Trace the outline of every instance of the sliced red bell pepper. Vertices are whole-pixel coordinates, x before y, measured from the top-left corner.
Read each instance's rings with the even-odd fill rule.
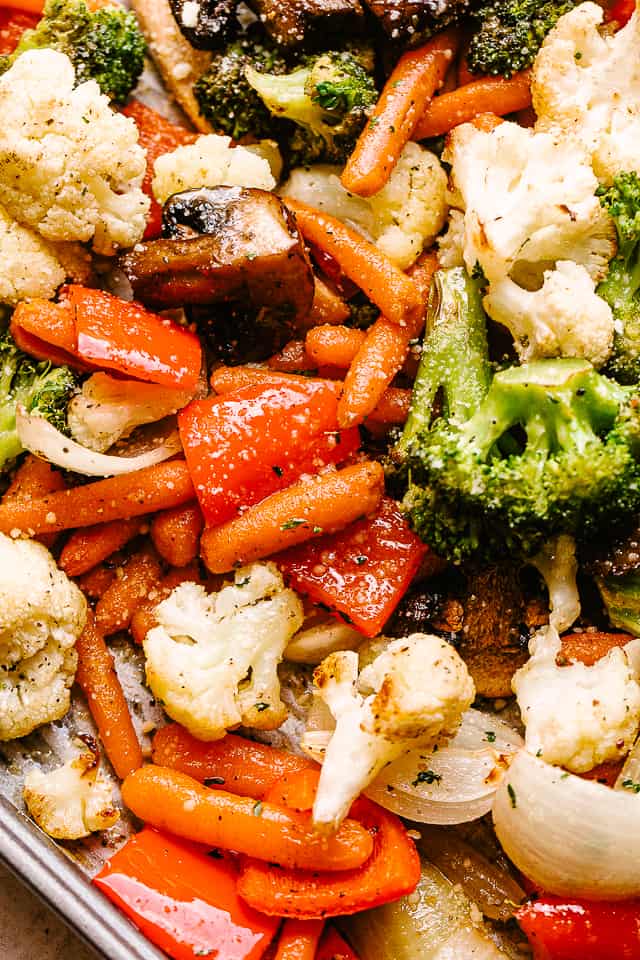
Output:
[[[12,53],[18,44],[24,31],[34,27],[40,18],[39,14],[8,6],[0,6],[0,55]]]
[[[534,952],[535,960],[640,960],[640,899],[617,902],[602,902],[575,900],[543,894],[540,898],[524,905],[515,913],[518,922],[528,938]]]
[[[316,473],[325,464],[341,462],[357,450],[360,440],[358,430],[337,431],[337,391],[324,382],[310,381],[251,386],[233,392],[192,402],[179,414],[179,428],[186,459],[206,521],[210,525],[220,524],[235,516],[240,508],[249,506],[290,485],[305,473]]]
[[[11,331],[18,344],[33,355],[56,363],[65,362],[83,368],[107,368],[137,379],[186,390],[195,388],[201,373],[201,345],[195,334],[135,303],[128,302],[102,291],[70,284],[62,289],[59,303],[36,299],[18,305],[11,319]]]
[[[155,161],[160,156],[195,141],[197,134],[173,123],[151,108],[137,100],[133,99],[123,108],[122,113],[134,120],[138,129],[138,138],[140,145],[146,150],[147,166],[141,189],[152,199],[144,239],[156,238],[161,234],[162,214],[162,207],[155,199],[151,186],[154,174]]]
[[[240,900],[237,893],[237,868],[230,856],[216,853],[215,859],[196,845],[145,827],[110,859],[93,881],[100,890],[121,909],[150,940],[174,960],[193,960],[201,956],[225,960],[260,960],[278,929],[279,920],[259,914]]]
[[[281,554],[278,561],[286,580],[298,591],[309,596],[313,602],[323,604],[338,612],[366,636],[374,636],[379,633],[404,594],[429,548],[411,531],[396,502],[384,497],[376,513],[336,534],[318,538]]]
[[[329,926],[327,927],[319,945],[315,960],[360,960],[356,954],[347,943],[334,928]]]
[[[621,27],[627,23],[635,11],[636,5],[635,0],[616,0],[609,8],[606,14],[606,20],[609,22],[614,21]]]
[[[256,859],[244,858],[237,891],[251,906],[266,914],[311,919],[351,914],[397,899],[415,890],[420,877],[420,860],[415,846],[398,817],[361,796],[352,806],[350,816],[357,820],[374,835],[374,852],[361,868],[343,871],[313,871],[288,869]]]

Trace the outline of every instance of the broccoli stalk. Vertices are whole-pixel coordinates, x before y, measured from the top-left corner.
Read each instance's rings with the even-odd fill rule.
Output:
[[[50,363],[38,361],[20,351],[9,332],[0,335],[0,471],[6,470],[23,450],[16,429],[16,411],[18,406],[23,406],[30,413],[44,417],[59,430],[67,432],[67,406],[77,386],[77,376],[67,367],[53,367]]]
[[[143,69],[146,45],[134,15],[115,5],[91,11],[84,0],[46,0],[43,17],[34,29],[25,31],[16,50],[10,55],[0,58],[0,72],[8,69],[19,55],[30,49],[51,48],[66,54],[73,63],[78,83],[91,79],[97,82],[102,92],[116,103],[123,103],[136,84]]]
[[[546,35],[555,25],[559,18],[574,7],[579,0],[489,0],[474,11],[473,16],[480,26],[471,39],[468,57],[469,69],[473,72],[510,77],[513,73],[531,66]]]
[[[636,383],[640,378],[640,179],[636,172],[617,174],[612,187],[598,190],[601,203],[614,220],[618,238],[618,254],[610,263],[608,274],[598,287],[597,292],[610,306],[614,314],[615,328],[613,351],[606,371],[622,383]]]
[[[356,141],[366,121],[369,110],[377,100],[377,93],[373,79],[360,58],[349,52],[328,52],[313,58],[305,65],[288,74],[261,73],[250,65],[244,70],[247,81],[256,92],[274,117],[291,121],[297,126],[288,144],[292,164],[306,164],[321,161],[342,163],[352,151]]]
[[[400,449],[406,459],[410,481],[405,503],[416,531],[439,553],[457,562],[476,553],[490,559],[511,552],[530,559],[547,539],[557,535],[592,536],[631,515],[640,505],[640,398],[634,389],[624,387],[597,373],[588,362],[576,359],[547,360],[508,368],[496,374],[482,399],[485,380],[477,373],[487,369],[463,338],[448,354],[429,332],[424,345],[425,359],[417,376],[411,419]],[[443,414],[431,422],[434,385],[444,387],[445,400]],[[447,330],[441,301],[433,329]]]
[[[613,576],[596,579],[610,621],[613,626],[631,633],[636,636],[640,636],[640,571],[635,570],[622,576]]]

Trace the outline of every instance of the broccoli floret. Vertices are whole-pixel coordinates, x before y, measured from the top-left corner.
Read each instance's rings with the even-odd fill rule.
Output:
[[[194,86],[194,94],[198,102],[201,114],[217,129],[238,140],[249,134],[257,138],[279,138],[282,125],[270,112],[245,76],[245,69],[250,68],[258,72],[267,72],[278,75],[286,72],[286,64],[275,48],[267,42],[259,42],[247,35],[232,43],[224,50],[213,55],[210,67],[199,79]]]
[[[249,66],[245,72],[248,82],[260,97],[273,116],[295,122],[296,128],[289,141],[288,146],[292,165],[305,164],[321,161],[343,163],[351,152],[367,118],[368,113],[378,97],[373,78],[360,57],[349,51],[324,53],[309,60],[307,64],[288,74],[261,73]]]
[[[67,410],[70,399],[77,387],[77,377],[67,366],[54,367],[49,363],[36,360],[20,351],[8,331],[0,335],[0,472],[6,470],[23,450],[16,429],[16,408],[23,405],[28,412],[42,416],[63,432],[67,433]]]
[[[42,18],[35,28],[25,31],[16,50],[9,56],[2,58],[0,72],[9,68],[16,58],[25,51],[36,48],[52,48],[66,54],[73,63],[78,83],[94,78],[100,87],[101,91],[116,103],[123,103],[136,84],[143,69],[146,45],[134,15],[118,6],[107,6],[91,12],[84,0],[47,0]]]
[[[622,576],[612,576],[598,579],[597,583],[610,621],[613,626],[630,632],[636,636],[640,636],[640,571],[636,570]]]
[[[408,464],[409,489],[404,501],[416,530],[437,552],[457,562],[475,553],[488,558],[510,551],[528,559],[546,540],[557,534],[592,537],[633,513],[640,505],[640,397],[632,387],[624,387],[597,373],[587,361],[576,359],[545,360],[505,369],[495,375],[487,390],[487,363],[477,317],[479,305],[468,297],[466,305],[450,279],[461,271],[448,271],[437,279],[440,295],[415,385],[412,409],[399,450]],[[442,406],[442,413],[433,419],[434,400]]]
[[[636,383],[640,378],[640,179],[636,172],[617,174],[612,187],[598,190],[601,203],[614,220],[618,238],[618,254],[610,263],[608,274],[597,288],[597,293],[605,299],[613,311],[615,322],[614,345],[606,371],[622,383]]]
[[[471,40],[468,56],[469,69],[473,72],[510,77],[513,73],[531,66],[544,39],[560,17],[573,8],[579,0],[490,0],[476,9],[473,15],[480,26]]]

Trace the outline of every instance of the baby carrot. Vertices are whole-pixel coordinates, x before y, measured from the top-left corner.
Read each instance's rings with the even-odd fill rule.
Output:
[[[250,507],[240,516],[222,525],[205,530],[201,542],[202,559],[212,573],[223,573],[242,563],[248,563],[320,535],[337,531],[359,518],[372,512],[382,497],[384,486],[384,471],[378,462],[365,461],[338,471],[332,471],[297,482]]]
[[[347,369],[367,337],[365,331],[340,325],[333,325],[323,324],[310,329],[306,337],[306,351],[310,358],[319,366],[331,365]]]
[[[101,633],[106,636],[127,628],[136,609],[148,596],[149,592],[158,584],[161,574],[161,567],[155,551],[147,547],[132,555],[125,565],[121,576],[117,576],[101,597],[96,607],[96,624]]]
[[[350,317],[350,310],[345,301],[324,281],[316,275],[315,280],[314,296],[311,310],[309,315],[304,322],[304,326],[314,326],[320,324],[342,324]]]
[[[347,372],[344,383],[344,390],[338,405],[338,422],[341,427],[346,428],[360,424],[371,414],[378,404],[387,388],[404,363],[408,353],[410,336],[408,328],[402,328],[381,317],[367,331],[366,337],[353,360]]]
[[[150,535],[158,554],[170,565],[176,567],[183,567],[190,563],[197,557],[199,548],[199,540],[204,524],[204,520],[197,500],[156,514],[151,521]]]
[[[111,565],[99,564],[78,579],[78,585],[84,594],[93,599],[99,599],[105,591],[115,579],[116,575],[115,569]]]
[[[307,920],[287,919],[282,927],[274,960],[314,960],[318,944],[324,928],[324,920]]]
[[[297,374],[261,367],[239,366],[235,367],[220,367],[213,371],[210,380],[211,386],[216,393],[228,393],[246,387],[260,385],[278,385],[284,382],[303,383],[308,384],[309,378]],[[342,388],[342,384],[334,381],[325,380],[326,385],[331,384],[337,396]]]
[[[316,796],[320,774],[320,768],[311,766],[304,769],[286,774],[272,786],[265,798],[270,802],[303,812],[311,810]]]
[[[67,541],[61,553],[58,566],[70,576],[79,576],[86,573],[105,560],[139,534],[145,523],[143,517],[117,520],[80,529],[73,532]]]
[[[484,77],[473,80],[467,84],[433,99],[422,114],[414,130],[412,139],[417,140],[438,136],[448,132],[459,124],[473,120],[476,116],[489,112],[501,116],[524,109],[531,105],[530,71],[526,70],[512,75],[510,78],[498,77]]]
[[[2,503],[12,503],[22,500],[26,502],[66,488],[66,484],[62,475],[59,471],[53,469],[49,463],[29,453],[16,472],[13,480],[2,498]],[[47,547],[51,547],[56,538],[56,534],[44,534],[37,538]]]
[[[458,45],[458,34],[451,28],[438,34],[421,47],[405,52],[400,58],[386,83],[372,115],[360,136],[341,176],[343,186],[350,192],[366,198],[379,192],[388,180],[406,143],[411,137],[417,122],[444,79]]]
[[[333,836],[321,837],[313,831],[310,816],[268,803],[205,787],[187,775],[168,768],[150,765],[135,771],[122,784],[123,801],[136,816],[162,830],[211,846],[231,850],[274,863],[307,869],[349,870],[362,865],[371,854],[373,847],[371,835],[357,822],[347,819]]]
[[[216,784],[228,791],[261,800],[277,784],[285,778],[307,770],[316,771],[316,765],[311,761],[279,749],[248,740],[234,734],[227,734],[223,739],[212,742],[203,742],[194,738],[180,725],[173,723],[160,729],[155,735],[152,746],[154,763],[178,770],[201,782],[209,781],[209,786]]]
[[[106,752],[118,777],[124,778],[142,766],[142,752],[133,725],[127,703],[114,667],[113,660],[101,634],[96,627],[92,611],[89,609],[85,629],[77,641],[78,665],[76,680],[85,694],[89,708],[97,727]]]
[[[285,203],[295,215],[299,228],[307,241],[332,256],[346,276],[360,287],[388,319],[402,326],[415,323],[416,317],[424,312],[423,300],[418,285],[390,261],[382,252],[359,233],[330,215],[286,196]]]
[[[129,627],[130,632],[135,642],[142,644],[148,631],[157,625],[157,619],[155,613],[156,606],[170,594],[175,587],[184,582],[202,583],[201,579],[198,564],[194,562],[183,567],[173,569],[162,579],[157,587],[152,587],[147,596],[142,602],[138,604],[132,615]]]
[[[372,422],[390,426],[404,424],[408,416],[411,402],[412,390],[390,387],[385,391],[376,407],[367,418],[367,422]]]
[[[29,501],[20,501],[0,504],[0,532],[13,535],[32,535],[92,525],[118,519],[133,517],[182,504],[194,498],[195,492],[185,462],[181,460],[173,460],[127,474],[60,491]]]
[[[306,352],[304,340],[293,340],[288,342],[280,352],[271,357],[268,361],[269,368],[280,371],[296,373],[300,371],[315,370],[315,365]]]

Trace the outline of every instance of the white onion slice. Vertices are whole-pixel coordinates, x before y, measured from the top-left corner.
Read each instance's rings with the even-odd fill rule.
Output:
[[[177,430],[167,437],[152,450],[132,457],[107,455],[90,450],[60,432],[43,417],[27,414],[24,408],[18,408],[16,415],[17,434],[23,447],[38,456],[60,467],[83,475],[104,477],[124,474],[139,470],[159,463],[180,452],[181,446]]]
[[[613,790],[595,781],[585,780],[542,761],[522,749],[514,759],[496,794],[493,807],[493,819],[498,838],[508,856],[523,874],[551,893],[596,899],[623,899],[640,895],[640,796],[632,792]]]
[[[471,709],[463,715],[461,727],[455,737],[435,752],[414,749],[389,765],[364,792],[368,797],[400,816],[419,822],[446,825],[467,822],[483,816],[491,809],[495,792],[513,755],[522,747],[522,737],[498,716]],[[322,712],[312,706],[306,731],[300,744],[306,753],[321,763],[331,734],[330,726],[321,727]],[[422,771],[422,782],[417,782]]]

